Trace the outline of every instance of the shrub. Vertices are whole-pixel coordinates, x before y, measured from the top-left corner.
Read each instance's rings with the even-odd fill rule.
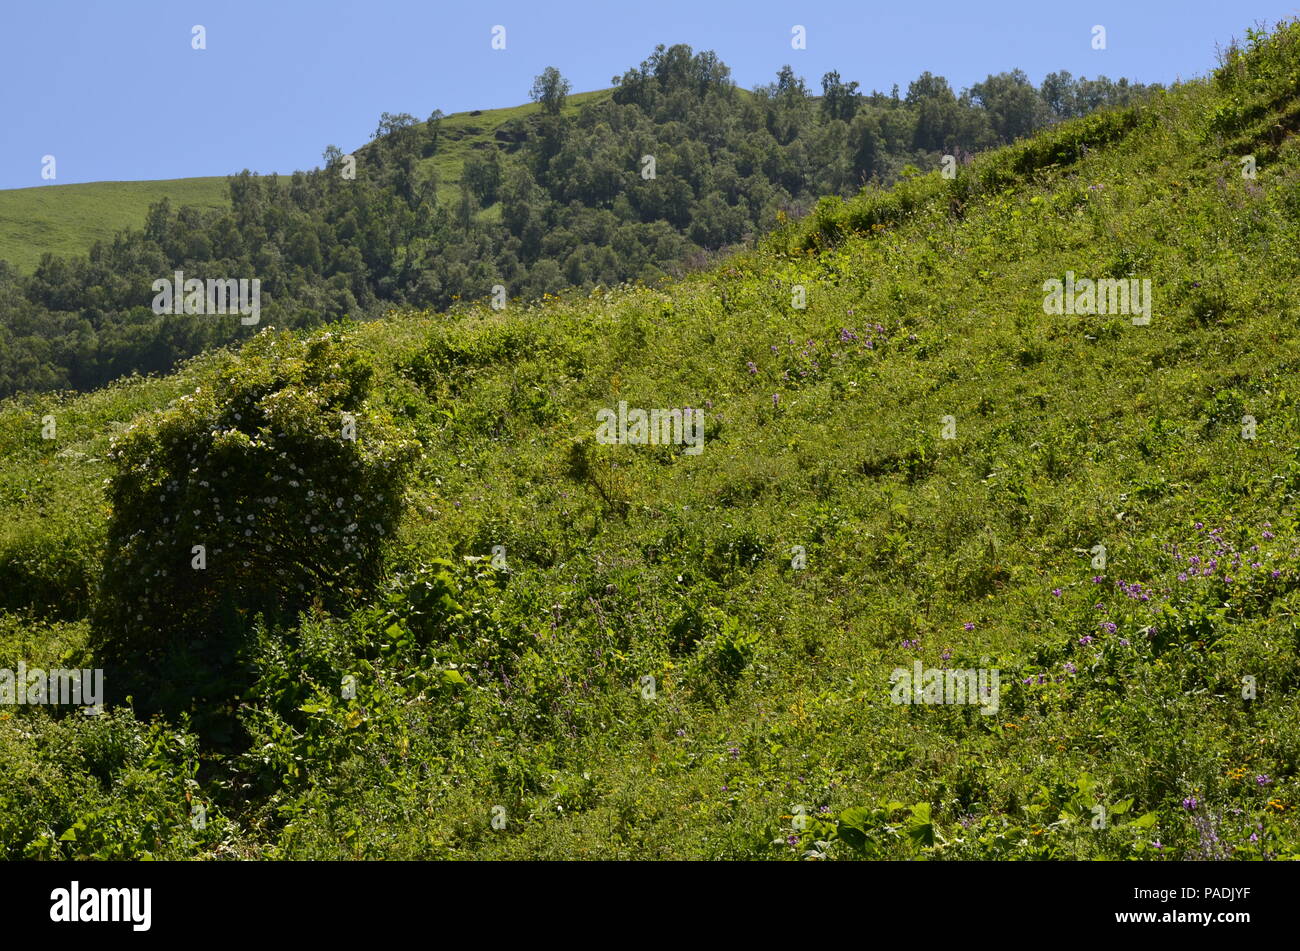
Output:
[[[240,645],[258,614],[274,622],[291,621],[314,600],[329,610],[370,589],[379,577],[381,545],[392,533],[401,508],[403,483],[417,444],[400,437],[387,417],[363,411],[373,371],[341,334],[327,332],[303,339],[267,330],[217,373],[214,386],[197,388],[165,410],[138,421],[109,451],[116,470],[107,489],[112,508],[100,601],[95,615],[97,657],[112,670],[107,682],[118,687],[161,686],[171,702],[197,699],[196,694],[230,690],[220,671],[228,672]],[[200,688],[189,671],[208,670],[209,684]]]

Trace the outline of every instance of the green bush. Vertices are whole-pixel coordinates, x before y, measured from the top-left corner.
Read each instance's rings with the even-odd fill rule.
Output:
[[[127,690],[161,679],[172,702],[197,698],[191,671],[228,672],[256,616],[287,623],[314,601],[330,610],[369,590],[379,578],[381,545],[392,533],[401,510],[404,479],[417,445],[399,436],[388,417],[365,409],[372,370],[341,334],[328,332],[302,339],[268,330],[254,339],[219,374],[212,388],[199,387],[163,411],[138,420],[109,452],[116,469],[107,489],[112,508],[100,601],[95,617],[97,658],[112,672],[107,681]],[[230,690],[220,673],[198,693]]]

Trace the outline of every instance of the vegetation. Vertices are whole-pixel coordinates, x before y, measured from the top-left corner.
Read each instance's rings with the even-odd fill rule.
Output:
[[[227,183],[223,176],[169,180],[126,182],[100,182],[0,190],[0,260],[6,261],[20,273],[31,274],[45,253],[67,258],[88,253],[97,242],[110,243],[117,232],[140,227],[150,206],[166,197],[176,206],[193,206],[205,211],[227,207]]]
[[[124,643],[105,680],[131,679],[131,627],[98,608],[134,595],[112,590],[125,536],[145,530],[189,556],[191,540],[148,524],[146,498],[162,518],[240,512],[289,465],[342,477],[355,453],[389,452],[402,505],[376,554],[297,549],[267,564],[257,585],[274,585],[277,567],[356,565],[356,591],[322,585],[320,602],[250,615],[231,646],[235,690],[148,719],[142,694],[94,718],[43,705],[0,712],[0,854],[18,857],[945,859],[1300,857],[1300,423],[1294,258],[1281,253],[1300,223],[1300,157],[1296,129],[1300,24],[1288,23],[1228,51],[1215,73],[1122,109],[1072,120],[942,175],[938,169],[786,222],[756,247],[664,287],[591,288],[499,310],[470,304],[287,335],[263,329],[240,354],[210,351],[163,377],[126,379],[86,395],[23,393],[1,405],[0,665],[90,666]],[[1044,283],[1067,273],[1152,281],[1153,319],[1044,314]],[[703,409],[705,450],[598,442],[595,413],[618,405]],[[997,704],[898,704],[895,678],[918,661],[925,667],[1000,671]],[[274,546],[312,502],[298,496],[246,526],[247,553]],[[200,643],[222,635],[219,591],[203,589],[185,635]],[[345,446],[333,415],[354,404],[385,429]],[[159,581],[137,634],[175,623],[172,582]],[[186,473],[185,449],[226,441],[233,461],[227,477],[207,455]],[[173,480],[204,504],[162,501]],[[204,716],[223,701],[236,728]],[[282,399],[289,425],[269,425]]]
[[[487,297],[497,287],[519,300],[574,287],[610,286],[633,279],[652,284],[773,227],[780,212],[798,216],[822,194],[854,194],[865,180],[890,181],[911,163],[934,168],[945,150],[959,156],[1003,142],[1095,105],[1127,102],[1145,87],[1052,74],[1037,91],[1019,71],[993,76],[957,97],[942,78],[925,73],[906,94],[863,96],[833,73],[824,78],[821,100],[786,66],[774,83],[751,94],[738,90],[716,55],[660,46],[644,64],[617,79],[614,91],[568,96],[568,82],[552,67],[538,77],[531,92],[538,106],[480,116],[383,114],[371,142],[348,157],[335,145],[325,150],[325,168],[284,177],[241,174],[228,179],[229,206],[204,209],[164,199],[150,207],[144,226],[95,245],[85,259],[45,255],[30,276],[0,264],[0,395],[26,390],[92,388],[132,372],[165,372],[180,359],[254,333],[232,316],[153,313],[153,282],[180,271],[189,278],[260,280],[261,322],[281,327],[311,327],[330,320],[375,316],[398,304],[444,310],[460,299]]]

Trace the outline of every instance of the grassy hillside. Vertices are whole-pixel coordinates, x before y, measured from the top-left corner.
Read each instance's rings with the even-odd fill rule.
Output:
[[[440,142],[438,151],[421,162],[422,171],[434,170],[440,187],[439,198],[443,205],[454,203],[461,181],[461,171],[466,160],[476,152],[493,148],[508,149],[511,144],[507,137],[498,135],[499,130],[541,112],[541,105],[531,103],[513,107],[457,113],[445,117],[440,124]],[[582,106],[609,98],[612,90],[607,89],[568,95],[563,114],[576,117]],[[495,209],[495,205],[480,212],[487,215]]]
[[[149,206],[165,197],[176,206],[193,205],[207,210],[227,205],[226,182],[222,176],[184,179],[125,182],[101,182],[0,190],[0,260],[6,260],[23,271],[32,271],[43,253],[62,255],[85,254],[96,241],[110,241],[119,230],[142,227]]]
[[[742,256],[662,290],[626,287],[505,308],[406,315],[336,332],[374,369],[373,390],[358,419],[389,419],[420,446],[380,592],[288,625],[252,624],[227,664],[249,679],[239,693],[146,722],[121,704],[102,717],[60,716],[30,705],[0,714],[0,852],[12,856],[344,858],[1248,858],[1300,856],[1300,519],[1300,354],[1293,236],[1300,221],[1300,27],[1290,25],[1230,56],[1211,79],[1178,86],[1137,108],[1088,116],[977,160],[948,181],[936,171],[819,211]],[[0,408],[0,590],[10,612],[0,624],[0,665],[92,665],[89,614],[111,518],[104,485],[117,432],[162,433],[209,400],[241,443],[249,403],[221,401],[241,379],[263,386],[265,357],[209,352],[168,378],[125,381],[82,397],[24,396]],[[1152,320],[1044,313],[1044,282],[1066,276],[1150,280]],[[705,448],[598,444],[596,413],[618,406],[703,409]],[[891,676],[922,666],[999,671],[997,706],[894,703]],[[301,386],[256,399],[301,400]],[[216,730],[217,713],[239,723],[234,735]],[[44,416],[57,421],[57,439],[40,438]]]
[[[189,204],[207,210],[229,205],[224,176],[167,180],[89,183],[0,190],[0,260],[6,260],[23,272],[30,272],[46,252],[66,256],[86,253],[96,241],[110,241],[119,230],[143,227],[148,207],[166,196],[175,208]],[[442,145],[438,152],[424,161],[423,167],[435,171],[442,189],[440,202],[449,205],[455,201],[464,161],[477,150],[508,147],[497,135],[499,127],[537,112],[541,106],[529,104],[515,107],[451,114],[441,121]],[[609,89],[570,95],[565,113],[575,114],[582,104],[608,97]],[[494,207],[482,211],[485,220],[494,220],[500,213]]]

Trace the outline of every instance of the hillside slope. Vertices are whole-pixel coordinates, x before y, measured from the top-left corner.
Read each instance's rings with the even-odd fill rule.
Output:
[[[229,207],[226,178],[221,176],[167,180],[86,183],[0,190],[0,257],[24,273],[32,271],[44,253],[67,256],[87,253],[97,241],[111,241],[118,231],[143,227],[149,206],[166,197],[175,208],[187,205],[206,210]],[[447,188],[441,198],[443,204],[453,204],[465,160],[476,152],[501,146],[497,132],[505,125],[536,113],[541,106],[529,103],[521,106],[450,114],[441,120],[444,147],[421,164],[424,169],[433,170]],[[609,90],[598,90],[570,96],[565,110],[572,115],[584,104],[609,97]]]
[[[1300,222],[1300,26],[1290,24],[1231,53],[1211,79],[1178,86],[1140,106],[1073,121],[942,177],[938,171],[819,211],[730,262],[660,290],[627,287],[521,305],[395,316],[307,346],[352,348],[375,372],[361,419],[389,419],[419,446],[381,592],[285,627],[249,625],[233,662],[250,679],[238,693],[145,723],[152,696],[93,719],[22,707],[0,721],[0,852],[9,856],[376,858],[1195,858],[1300,857],[1300,524],[1300,392],[1294,235]],[[109,527],[110,444],[117,430],[170,432],[194,398],[221,407],[235,380],[262,381],[267,357],[210,352],[167,378],[125,381],[81,397],[23,396],[0,408],[0,588],[10,613],[0,626],[0,666],[90,664],[90,610]],[[703,410],[704,447],[600,444],[598,412],[628,407]],[[1079,278],[1150,281],[1151,318],[1046,313],[1047,282]],[[986,704],[899,704],[895,681],[915,665],[998,672],[1000,689]],[[45,416],[57,420],[57,439],[40,438]],[[194,802],[207,808],[202,829],[189,822]]]
[[[168,180],[121,182],[100,182],[0,190],[0,258],[23,272],[32,272],[43,254],[70,255],[87,253],[97,241],[111,241],[117,232],[143,226],[149,206],[166,197],[176,206],[190,205],[207,210],[225,207],[228,203],[225,177],[205,177]]]

